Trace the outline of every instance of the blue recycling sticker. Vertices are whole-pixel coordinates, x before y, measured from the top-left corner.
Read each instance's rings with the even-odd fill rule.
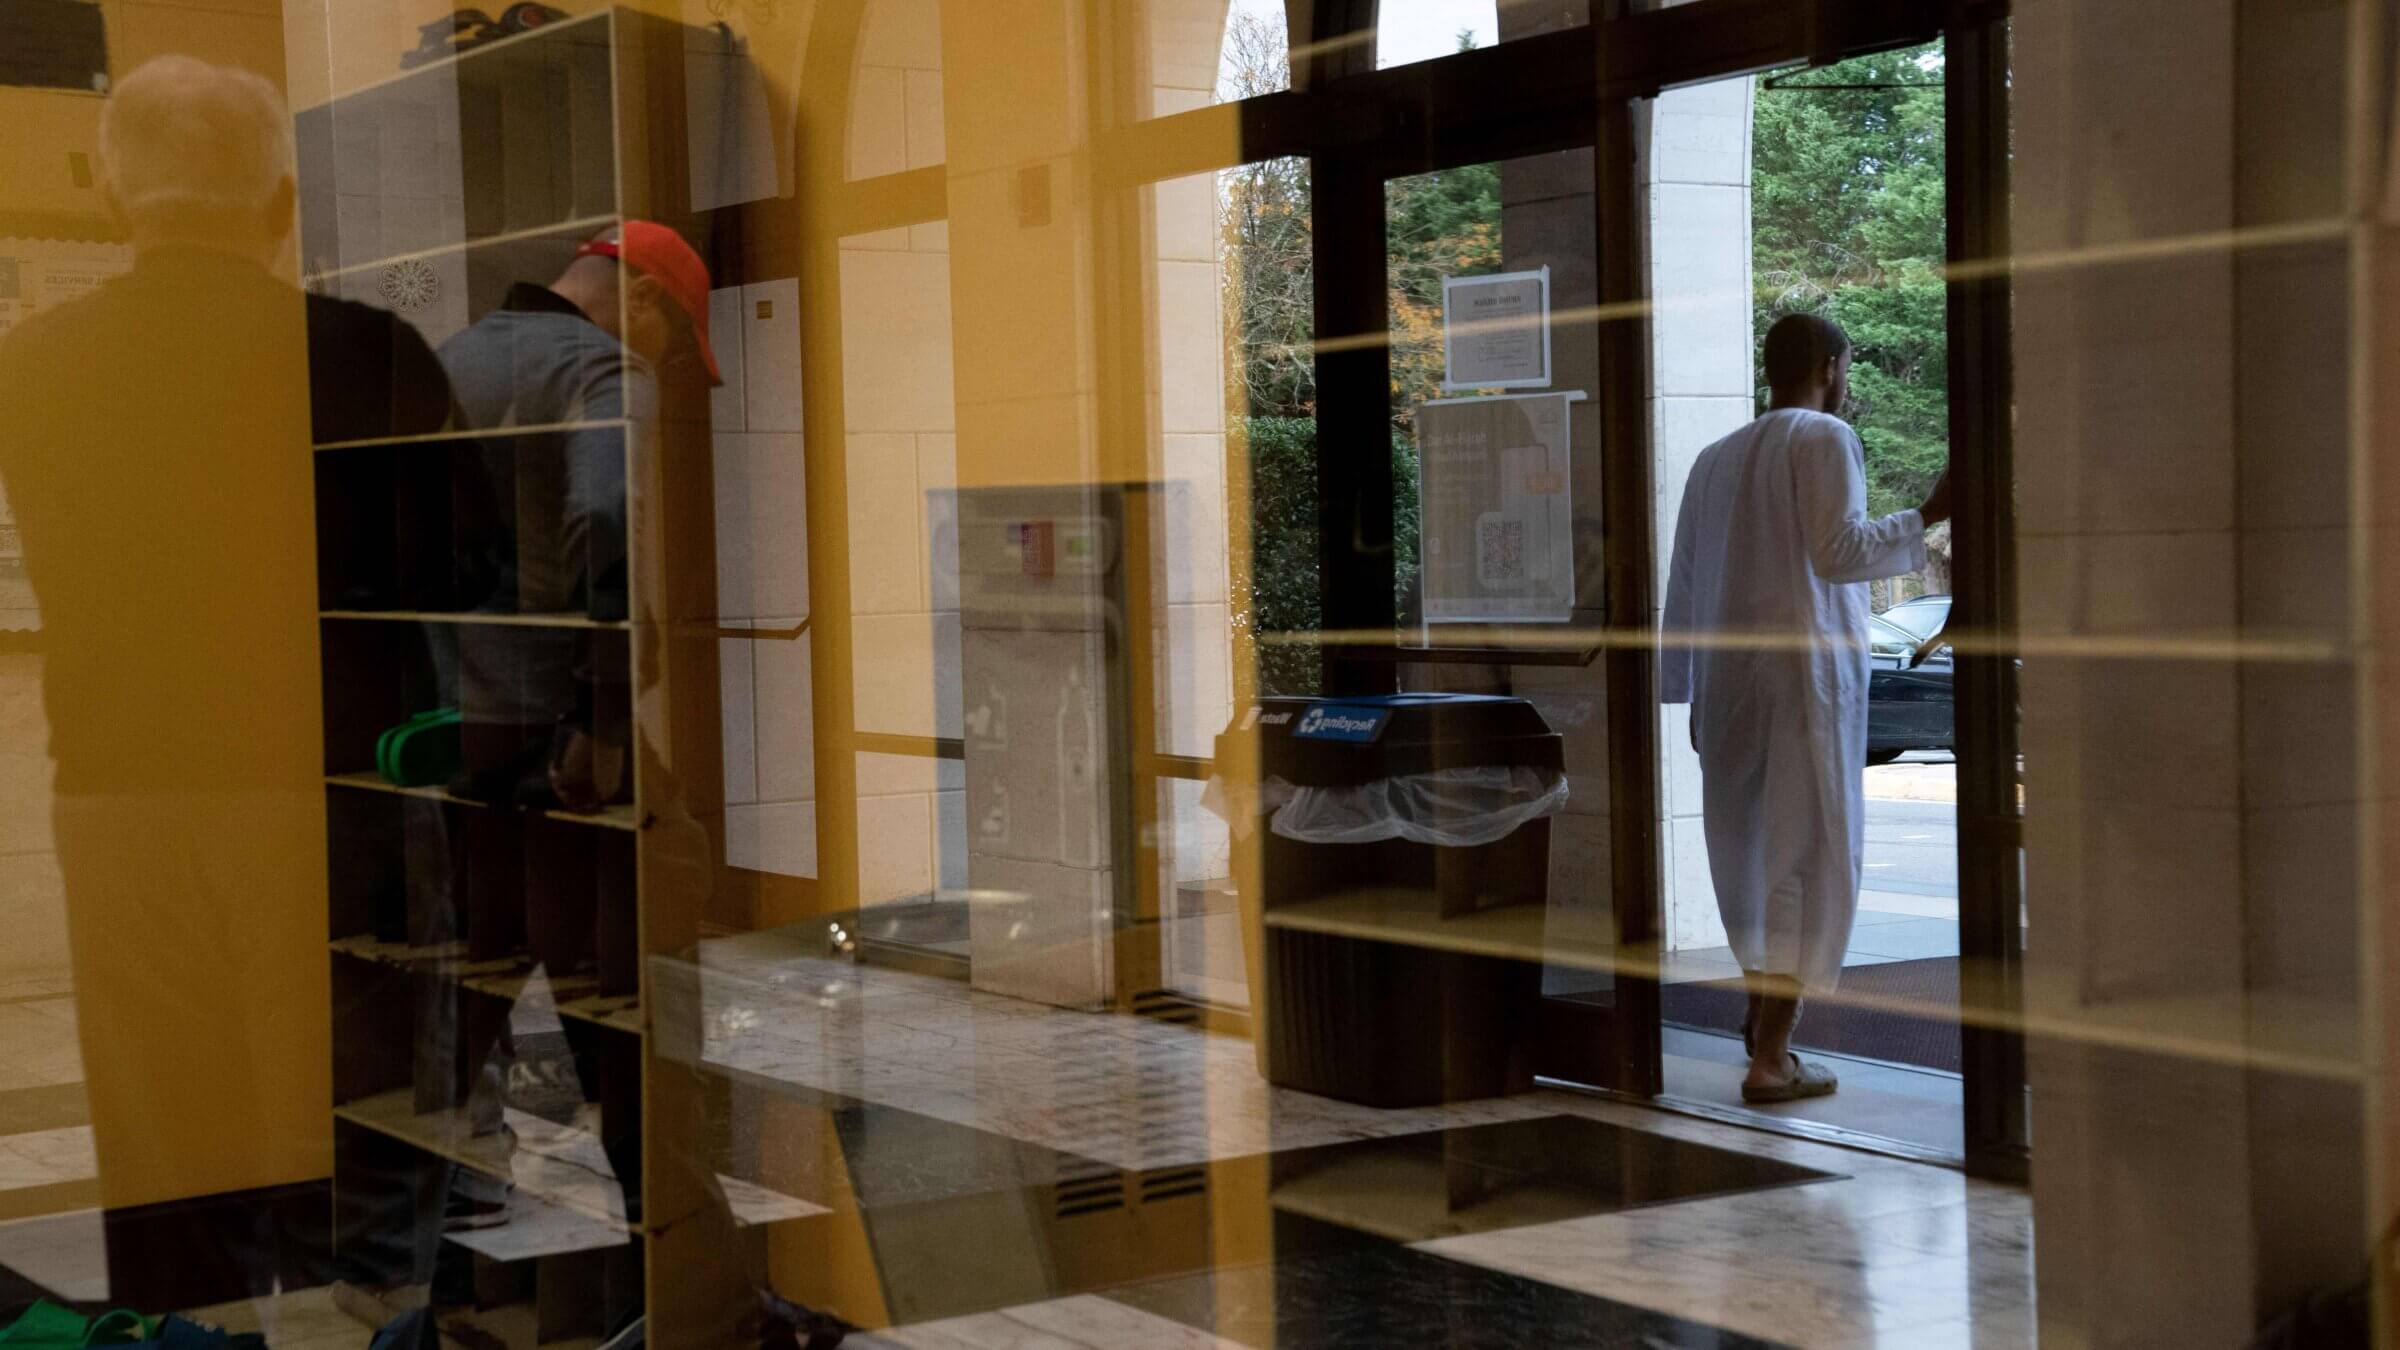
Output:
[[[1298,738],[1364,743],[1375,741],[1390,719],[1391,709],[1333,704],[1320,704],[1308,708],[1302,715],[1292,734]]]

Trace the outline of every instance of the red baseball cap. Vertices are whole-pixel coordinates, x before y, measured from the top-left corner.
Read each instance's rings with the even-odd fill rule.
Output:
[[[708,330],[710,279],[706,263],[675,229],[644,219],[624,221],[615,240],[589,240],[578,247],[577,256],[602,256],[616,258],[659,283],[685,314],[712,385],[723,384],[710,342]]]

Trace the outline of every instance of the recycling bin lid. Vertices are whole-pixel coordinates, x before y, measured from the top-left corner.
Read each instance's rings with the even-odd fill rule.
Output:
[[[1562,741],[1529,700],[1511,696],[1440,693],[1405,693],[1331,698],[1264,696],[1242,708],[1220,740],[1219,758],[1225,758],[1224,738],[1251,734],[1259,739],[1259,774],[1304,786],[1351,786],[1390,777],[1464,765],[1524,766],[1563,769]]]

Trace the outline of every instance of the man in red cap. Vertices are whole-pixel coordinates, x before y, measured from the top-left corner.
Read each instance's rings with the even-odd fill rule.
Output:
[[[572,302],[595,325],[621,338],[630,349],[655,367],[687,351],[698,358],[712,386],[721,383],[707,331],[710,278],[705,262],[675,230],[653,222],[636,220],[580,246],[574,262],[548,290]],[[615,260],[620,266],[592,266],[593,260]],[[622,330],[618,327],[619,297],[624,300]]]
[[[712,384],[718,378],[706,331],[709,273],[699,255],[671,228],[647,221],[630,221],[585,243],[551,284],[515,283],[496,309],[443,344],[438,354],[467,427],[537,431],[488,438],[466,476],[458,523],[464,608],[519,613],[580,613],[611,620],[627,617],[627,466],[654,432],[660,373],[692,360]],[[624,683],[623,649],[570,626],[428,625],[437,663],[454,663],[469,768],[451,789],[490,806],[591,811],[621,796],[628,751],[620,708],[613,728],[600,716],[612,701],[594,694],[596,683]],[[478,1134],[503,1134],[501,1092],[515,1048],[505,1027],[474,1034],[455,1008],[421,1010],[439,1023],[432,1039],[475,1067],[469,1107]],[[450,1223],[474,1227],[505,1216],[505,1189],[461,1175],[447,1200]],[[624,1184],[629,1214],[638,1214],[639,1159],[630,1125],[605,1112],[603,1145]],[[556,973],[577,954],[539,950],[534,955]],[[589,1033],[570,1022],[565,1029],[582,1063]]]
[[[552,284],[517,283],[493,312],[443,344],[440,353],[466,426],[491,429],[554,427],[557,434],[496,440],[485,451],[489,540],[469,542],[467,607],[530,613],[581,612],[603,619],[623,619],[628,610],[625,537],[627,451],[651,432],[660,371],[693,360],[713,385],[719,381],[707,334],[709,273],[702,259],[674,229],[637,219],[586,242]],[[480,670],[477,649],[461,652],[465,720],[487,728],[530,727],[538,733],[523,765],[480,754],[481,781],[459,786],[479,800],[590,811],[607,800],[570,765],[538,762],[552,726],[574,716],[573,633],[548,637],[561,654],[523,653],[544,640],[514,633],[471,645],[506,653],[508,669]]]

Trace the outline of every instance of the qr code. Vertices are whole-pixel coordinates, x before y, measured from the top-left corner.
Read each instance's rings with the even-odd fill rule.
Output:
[[[1478,521],[1478,574],[1485,583],[1520,582],[1526,578],[1525,521],[1521,518],[1486,516]]]

